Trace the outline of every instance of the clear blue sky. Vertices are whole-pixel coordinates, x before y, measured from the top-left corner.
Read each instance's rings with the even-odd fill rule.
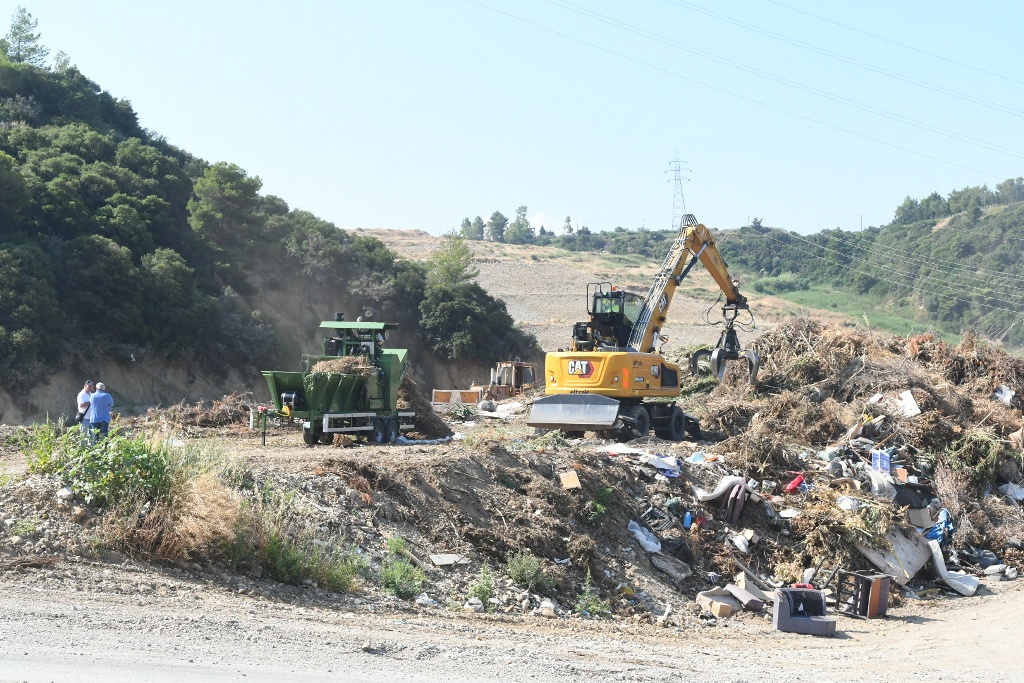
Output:
[[[941,0],[827,2],[804,0],[643,0],[634,2],[515,0],[220,1],[156,3],[134,1],[24,0],[52,54],[62,49],[83,73],[117,97],[130,99],[143,126],[207,161],[233,161],[263,180],[265,191],[346,228],[417,228],[437,234],[458,226],[462,219],[500,210],[509,217],[524,203],[535,226],[559,226],[566,215],[594,229],[668,227],[673,213],[669,163],[677,151],[689,170],[684,188],[688,210],[711,227],[733,228],[758,215],[765,224],[804,232],[887,223],[906,194],[917,197],[1024,175],[1024,76],[1020,46],[1024,38],[1024,5],[1018,2]],[[3,25],[18,3],[0,0]]]

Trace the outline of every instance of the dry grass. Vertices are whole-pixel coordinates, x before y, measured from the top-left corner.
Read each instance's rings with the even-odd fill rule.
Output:
[[[169,500],[150,503],[148,508],[133,505],[104,517],[102,532],[105,538],[135,555],[158,560],[177,560],[218,556],[234,539],[240,516],[240,498],[226,487],[214,473],[210,472],[182,483],[179,488]]]

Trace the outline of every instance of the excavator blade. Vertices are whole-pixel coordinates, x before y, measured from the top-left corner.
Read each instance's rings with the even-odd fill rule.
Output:
[[[591,431],[616,428],[619,405],[618,400],[595,394],[553,394],[534,400],[527,426],[566,431]]]

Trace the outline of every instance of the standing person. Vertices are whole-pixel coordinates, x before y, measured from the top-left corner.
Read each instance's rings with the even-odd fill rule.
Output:
[[[102,382],[96,383],[96,389],[91,398],[91,426],[93,434],[99,433],[99,438],[106,438],[108,433],[111,416],[111,408],[114,402],[110,394],[106,392],[106,385]]]
[[[81,392],[78,393],[76,404],[76,412],[81,416],[80,425],[80,431],[86,438],[91,438],[91,431],[90,427],[91,419],[91,396],[95,389],[95,385],[91,379],[87,379]]]

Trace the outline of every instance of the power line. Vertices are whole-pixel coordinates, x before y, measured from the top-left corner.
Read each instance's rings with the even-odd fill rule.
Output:
[[[928,123],[895,113],[824,90],[803,84],[764,70],[758,69],[725,57],[699,49],[579,6],[565,0],[547,0],[552,4],[620,29],[665,45],[795,89],[812,95],[916,128],[993,151],[1024,159],[1024,151],[1015,150],[1002,145],[975,138]]]
[[[799,236],[793,235],[793,238],[821,249],[828,252],[878,268],[886,268],[888,272],[900,274],[915,280],[942,286],[949,285],[948,279],[899,269],[891,263],[882,264],[873,262],[868,258],[861,258],[821,245]],[[983,292],[978,291],[979,287],[970,287],[979,294],[1007,304],[1019,304],[1016,300],[997,299]]]
[[[1024,85],[1024,81],[955,60],[945,56],[923,50],[853,27],[805,11],[774,0],[765,0],[770,3],[832,25],[893,45],[937,59],[998,78]]]
[[[894,257],[921,266],[976,280],[988,282],[993,278],[1002,278],[1024,282],[1024,276],[1021,276],[954,263],[949,261],[902,250],[888,245],[878,244],[876,240],[870,241],[853,233],[845,233],[841,231],[839,236],[832,232],[827,235],[836,237],[842,242],[853,248],[869,251],[877,250]],[[980,274],[978,276],[957,274],[957,270]],[[850,243],[848,239],[854,240],[859,243]],[[862,246],[865,242],[870,246]]]
[[[1024,29],[1001,22],[990,19],[983,16],[974,15],[963,11],[958,8],[950,7],[944,4],[930,0],[919,0],[927,4],[941,8],[951,12],[957,13],[975,20],[992,24],[1000,27],[1018,32],[1024,32]]]
[[[888,278],[883,275],[874,273],[862,273],[879,280],[924,293],[974,306],[978,306],[1010,313],[1018,314],[1020,309],[1010,309],[998,306],[962,299],[948,294],[927,289],[918,285],[913,285]],[[784,246],[804,254],[821,260],[825,260],[824,256],[801,249],[791,244],[787,244],[777,239],[767,232],[758,234]],[[809,243],[814,247],[835,253],[850,259],[867,263],[871,265],[878,265],[857,258],[848,256],[814,243]],[[837,261],[834,265],[852,272],[862,272]],[[795,235],[789,235],[798,239],[802,239]],[[993,300],[1000,301],[998,298]]]
[[[999,176],[882,140],[845,128],[740,94],[615,51],[523,18],[475,0],[465,0],[470,3],[530,26],[546,32],[666,74],[742,100],[828,128],[839,131],[858,138],[944,164],[993,178],[999,178]]]
[[[1017,116],[1024,116],[1024,112],[1013,108],[969,95],[907,75],[896,72],[801,41],[759,27],[703,8],[683,0],[666,0],[669,2],[735,25],[797,47],[894,79],[994,110]]]

